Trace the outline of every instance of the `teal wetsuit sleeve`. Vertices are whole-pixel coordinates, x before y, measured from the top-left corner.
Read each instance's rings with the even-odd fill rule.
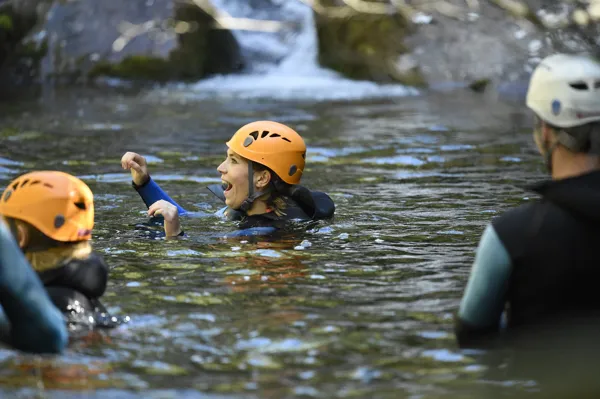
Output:
[[[506,298],[506,294],[512,269],[511,258],[492,225],[488,225],[480,241],[467,286],[460,305],[456,329],[457,337],[462,344],[474,336],[498,332]]]
[[[155,202],[160,200],[164,200],[176,206],[178,211],[179,215],[185,215],[187,211],[174,201],[168,194],[164,192],[158,184],[150,177],[147,182],[141,186],[133,185],[136,190],[148,208]]]
[[[68,335],[63,317],[59,310],[53,305],[46,291],[36,273],[26,260],[10,234],[4,223],[0,222],[0,303],[10,324],[10,343],[18,349],[30,352],[43,353],[58,353],[65,349],[68,339]]]

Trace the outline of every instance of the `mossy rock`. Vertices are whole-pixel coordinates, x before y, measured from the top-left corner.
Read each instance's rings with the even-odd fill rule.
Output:
[[[88,77],[109,76],[133,80],[147,80],[161,82],[173,80],[187,81],[200,79],[209,75],[219,73],[229,73],[239,71],[243,66],[240,53],[239,45],[230,31],[214,28],[215,21],[207,12],[191,3],[179,3],[175,3],[174,23],[185,23],[192,28],[187,31],[177,35],[177,46],[169,52],[166,57],[144,54],[127,56],[118,62],[102,61],[95,64],[88,73]]]
[[[212,74],[237,72],[243,67],[240,48],[231,31],[217,28],[209,2],[202,2],[202,8],[187,0],[163,0],[151,2],[144,0],[81,0],[65,2],[58,0],[39,0],[39,21],[34,20],[27,25],[27,29],[21,29],[21,19],[17,20],[0,5],[0,64],[11,55],[18,54],[35,60],[29,63],[39,65],[42,60],[44,67],[31,75],[47,84],[82,83],[91,78],[106,76],[134,80],[162,82],[173,80],[191,81],[200,79]],[[125,33],[124,26],[136,27],[136,32],[132,37]],[[29,4],[37,4],[37,0],[21,0]],[[35,42],[36,38],[48,38],[42,43]],[[184,24],[190,29],[180,29]]]
[[[176,77],[176,74],[171,67],[169,61],[158,57],[144,56],[130,56],[115,64],[105,61],[98,62],[90,71],[88,75],[91,79],[100,76],[108,76],[117,77],[125,79],[139,79],[163,82],[167,81]]]
[[[404,45],[404,37],[410,33],[410,23],[399,14],[387,15],[363,14],[358,13],[342,18],[315,13],[317,31],[319,46],[319,61],[322,66],[332,69],[352,79],[371,80],[381,82],[398,82],[414,86],[423,86],[425,82],[417,68],[412,68],[406,71],[400,70],[397,66],[397,61],[399,56],[408,52],[408,48]]]

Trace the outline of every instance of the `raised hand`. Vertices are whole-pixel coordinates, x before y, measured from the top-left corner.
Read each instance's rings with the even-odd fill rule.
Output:
[[[149,180],[149,176],[146,159],[142,156],[134,152],[126,152],[123,156],[121,160],[122,168],[126,170],[130,170],[133,182],[138,186],[145,184]]]

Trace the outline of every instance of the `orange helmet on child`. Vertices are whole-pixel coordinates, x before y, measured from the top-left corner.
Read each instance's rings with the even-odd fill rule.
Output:
[[[94,223],[94,217],[93,194],[89,187],[81,180],[67,173],[56,171],[38,171],[25,174],[12,181],[5,190],[0,198],[0,215],[24,221],[30,224],[50,238],[62,242],[71,242],[82,241],[91,239],[91,234]]]
[[[289,184],[299,184],[305,166],[306,146],[301,136],[288,126],[272,121],[257,121],[245,125],[238,130],[226,144],[229,148],[248,160],[264,165],[273,171],[280,179]]]

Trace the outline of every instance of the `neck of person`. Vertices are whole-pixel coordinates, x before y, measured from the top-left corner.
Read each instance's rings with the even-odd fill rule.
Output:
[[[578,176],[595,171],[600,170],[600,157],[583,153],[574,153],[563,146],[559,144],[552,155],[552,180],[559,180]]]
[[[258,198],[253,202],[252,207],[245,213],[249,216],[262,214],[267,213],[268,208],[267,205],[266,201],[265,201],[260,198]]]

